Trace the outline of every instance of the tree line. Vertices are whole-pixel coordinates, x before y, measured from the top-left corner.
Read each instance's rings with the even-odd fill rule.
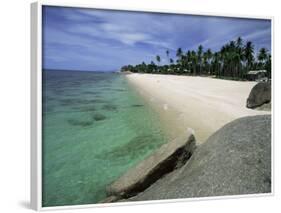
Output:
[[[246,74],[251,70],[267,70],[267,78],[271,78],[271,55],[266,48],[261,48],[255,56],[254,46],[251,41],[244,42],[242,38],[238,36],[238,38],[227,43],[221,47],[219,51],[213,52],[210,48],[205,50],[202,44],[198,46],[197,50],[189,50],[185,52],[180,48],[177,49],[175,57],[176,58],[170,57],[170,51],[168,50],[165,52],[167,64],[161,65],[162,58],[158,55],[155,56],[156,63],[153,60],[149,63],[141,62],[141,64],[133,65],[126,65],[121,68],[121,71],[129,71],[139,73],[153,73],[170,74],[203,75],[208,75],[215,76],[219,78],[228,78],[242,80],[246,78]]]

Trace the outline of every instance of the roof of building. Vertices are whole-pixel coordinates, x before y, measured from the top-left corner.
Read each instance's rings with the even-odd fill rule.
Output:
[[[265,73],[268,71],[264,70],[251,70],[253,71],[249,71],[248,74],[250,74],[254,75],[260,73]]]

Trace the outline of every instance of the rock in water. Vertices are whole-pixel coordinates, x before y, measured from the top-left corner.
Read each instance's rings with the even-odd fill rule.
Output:
[[[271,115],[260,115],[258,116],[246,117],[238,119],[226,125],[209,137],[207,141],[196,149],[188,162],[181,168],[167,175],[136,196],[129,199],[131,201],[155,200],[198,197],[247,194],[266,193],[271,192]]]
[[[253,87],[247,100],[247,105],[245,105],[249,108],[255,108],[260,106],[271,101],[271,84],[266,82],[260,82]]]
[[[195,140],[194,136],[190,133],[188,133],[188,137],[179,137],[172,141],[162,146],[146,159],[141,162],[135,167],[131,169],[108,187],[107,188],[107,195],[119,197],[119,199],[128,198],[135,195],[144,190],[164,175],[174,170],[183,166],[190,157],[196,147]]]
[[[120,198],[116,196],[110,196],[108,197],[107,197],[103,200],[98,202],[101,203],[110,203],[118,201]]]

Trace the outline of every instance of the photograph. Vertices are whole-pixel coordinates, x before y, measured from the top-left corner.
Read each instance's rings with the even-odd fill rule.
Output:
[[[235,196],[271,195],[273,187],[272,178],[272,84],[274,75],[272,65],[272,18],[243,17],[151,11],[126,10],[42,5],[40,16],[42,36],[39,40],[41,46],[39,54],[43,64],[39,70],[43,86],[38,89],[42,96],[42,135],[40,143],[41,151],[40,173],[41,177],[40,196],[42,207],[55,207],[94,204],[108,204],[168,201]]]

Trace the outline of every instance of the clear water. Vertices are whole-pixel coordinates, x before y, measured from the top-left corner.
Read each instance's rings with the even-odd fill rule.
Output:
[[[167,141],[166,137],[156,113],[144,102],[126,82],[125,76],[115,73],[78,72],[74,71],[50,71],[43,70],[43,206],[53,206],[97,203],[106,197],[105,187],[133,166],[150,154],[158,147]]]

